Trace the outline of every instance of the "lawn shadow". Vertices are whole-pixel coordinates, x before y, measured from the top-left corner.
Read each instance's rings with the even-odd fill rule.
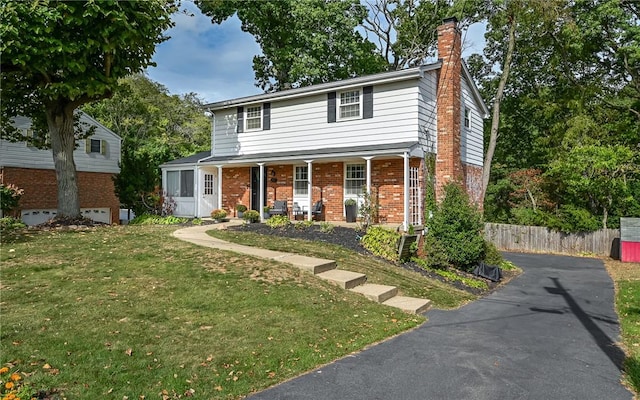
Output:
[[[582,308],[561,284],[558,278],[550,277],[556,287],[545,287],[548,293],[562,296],[573,313],[592,336],[600,348],[620,371],[624,371],[625,354],[616,344],[593,320],[598,319],[591,316],[586,312]]]

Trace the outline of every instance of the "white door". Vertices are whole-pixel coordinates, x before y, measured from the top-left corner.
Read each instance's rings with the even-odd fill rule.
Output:
[[[216,191],[216,177],[212,174],[204,173],[201,187],[203,188],[201,195],[199,211],[201,217],[209,216],[212,210],[218,208],[216,204],[217,200]]]

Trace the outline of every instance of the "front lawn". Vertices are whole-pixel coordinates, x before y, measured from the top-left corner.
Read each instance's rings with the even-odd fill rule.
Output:
[[[66,398],[118,399],[237,398],[287,379],[421,324],[425,320],[373,302],[282,264],[196,246],[170,237],[176,227],[156,226],[103,227],[88,232],[56,231],[35,233],[19,243],[3,244],[1,253],[0,348],[1,365],[18,372],[31,389],[53,391]],[[442,303],[452,307],[469,299],[461,295]]]

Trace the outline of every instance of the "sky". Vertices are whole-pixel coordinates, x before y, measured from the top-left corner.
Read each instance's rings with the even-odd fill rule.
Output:
[[[171,94],[183,94],[194,92],[207,103],[214,102],[262,93],[261,89],[255,86],[252,65],[253,56],[262,52],[250,33],[242,32],[240,20],[235,16],[218,25],[214,25],[209,18],[201,14],[198,8],[190,1],[183,1],[181,6],[190,13],[177,13],[172,17],[176,25],[165,33],[172,38],[157,46],[153,60],[158,66],[148,68],[146,72],[149,78],[164,85]],[[484,46],[484,24],[473,24],[467,32],[463,32],[463,58],[475,52],[481,53]]]

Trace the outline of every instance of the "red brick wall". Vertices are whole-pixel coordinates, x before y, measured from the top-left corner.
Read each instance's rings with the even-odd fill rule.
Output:
[[[437,97],[437,142],[436,175],[436,198],[441,199],[443,186],[452,181],[463,183],[463,172],[460,149],[461,133],[461,35],[457,27],[457,23],[455,19],[447,21],[438,28],[438,56],[442,62],[442,67],[439,73]]]
[[[403,222],[403,168],[403,158],[396,159],[384,160],[372,160],[372,186],[376,189],[377,197],[380,207],[380,222],[399,223]],[[344,221],[344,163],[340,162],[312,163],[313,203],[322,199],[324,204],[324,217],[326,221]],[[233,214],[236,204],[240,203],[249,207],[251,198],[250,181],[250,167],[240,167],[236,168],[223,168],[223,208]],[[270,165],[265,167],[268,181],[266,197],[268,205],[272,205],[275,200],[287,200],[289,209],[293,209],[293,165]],[[415,158],[410,160],[410,167],[422,167],[422,159]],[[271,177],[276,177],[277,182],[272,182]],[[270,172],[275,170],[275,176]]]
[[[19,205],[20,210],[31,209],[57,209],[57,190],[56,175],[54,170],[19,168],[9,167],[3,167],[2,182],[6,184],[14,184],[25,191],[20,200]],[[119,223],[119,201],[115,194],[112,173],[78,172],[78,183],[80,208],[96,208],[109,207],[111,211],[111,223]]]

